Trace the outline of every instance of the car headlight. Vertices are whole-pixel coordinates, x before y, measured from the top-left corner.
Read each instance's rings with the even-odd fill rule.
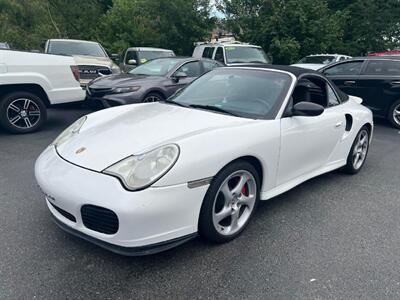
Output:
[[[58,146],[64,143],[70,139],[73,135],[78,134],[80,130],[85,122],[87,118],[87,116],[85,116],[79,119],[62,132],[52,143],[51,145]]]
[[[113,93],[125,93],[138,91],[140,88],[140,86],[134,86],[130,87],[118,87],[113,90]]]
[[[104,170],[103,173],[119,178],[127,189],[132,191],[145,188],[153,184],[169,171],[173,166],[177,160],[179,155],[179,147],[174,144],[170,144],[155,149],[143,154],[130,156],[124,159]]]

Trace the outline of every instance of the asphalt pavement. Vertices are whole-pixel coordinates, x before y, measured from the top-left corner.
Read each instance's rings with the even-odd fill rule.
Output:
[[[0,130],[0,299],[191,299],[206,298],[239,299],[400,299],[400,133],[384,122],[378,122],[366,166],[358,175],[350,176],[336,171],[311,180],[282,195],[261,204],[255,217],[241,236],[227,245],[214,245],[197,239],[167,252],[145,257],[124,257],[109,252],[60,230],[52,221],[41,193],[35,182],[33,169],[35,160],[43,149],[66,127],[88,111],[77,108],[64,108],[49,111],[49,120],[42,131],[27,135],[10,135]]]

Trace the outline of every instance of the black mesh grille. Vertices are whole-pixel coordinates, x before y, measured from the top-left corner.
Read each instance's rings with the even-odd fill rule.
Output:
[[[50,201],[50,203],[54,209],[58,212],[63,216],[69,220],[73,222],[76,222],[76,218],[71,214],[64,210],[56,206],[52,203]]]
[[[94,88],[88,87],[89,93],[92,96],[97,97],[101,97],[109,93],[114,89],[112,88]]]
[[[82,220],[84,225],[88,228],[92,230],[106,234],[114,234],[118,231],[119,225],[118,217],[114,212],[110,210],[105,208],[92,205],[84,205],[81,209]]]

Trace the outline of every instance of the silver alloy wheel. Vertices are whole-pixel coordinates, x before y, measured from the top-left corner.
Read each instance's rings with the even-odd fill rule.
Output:
[[[161,100],[161,98],[157,96],[153,95],[149,95],[151,96],[147,96],[143,101],[144,103],[157,102]]]
[[[361,168],[366,158],[368,150],[369,142],[369,135],[367,130],[366,129],[362,129],[359,134],[353,151],[353,168],[357,170]]]
[[[241,230],[245,226],[253,211],[257,195],[257,184],[253,175],[249,171],[241,170],[233,173],[224,180],[219,189],[214,200],[213,209],[213,216],[212,216],[214,227],[219,234],[227,236],[232,235]]]
[[[23,98],[18,99],[14,100],[8,105],[7,110],[7,117],[9,122],[14,126],[21,129],[28,129],[33,127],[39,122],[41,117],[41,113],[38,105],[33,101],[29,99]]]
[[[400,125],[400,104],[399,104],[394,108],[393,113],[393,118],[396,124]]]

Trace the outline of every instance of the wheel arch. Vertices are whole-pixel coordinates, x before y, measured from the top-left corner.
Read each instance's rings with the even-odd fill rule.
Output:
[[[0,94],[5,96],[11,93],[16,92],[28,92],[33,94],[43,100],[44,104],[48,107],[50,106],[50,102],[47,94],[43,88],[38,84],[11,84],[7,85],[0,85]]]
[[[242,156],[235,159],[231,161],[225,165],[221,169],[221,170],[227,166],[228,165],[238,161],[245,161],[251,164],[256,170],[258,175],[259,175],[260,185],[260,190],[262,190],[262,186],[264,178],[264,169],[263,165],[260,160],[256,157],[251,155],[245,155],[247,156]]]
[[[142,101],[150,94],[157,94],[161,96],[165,99],[167,98],[165,94],[162,90],[158,89],[151,89],[147,91],[144,95],[142,99]]]

